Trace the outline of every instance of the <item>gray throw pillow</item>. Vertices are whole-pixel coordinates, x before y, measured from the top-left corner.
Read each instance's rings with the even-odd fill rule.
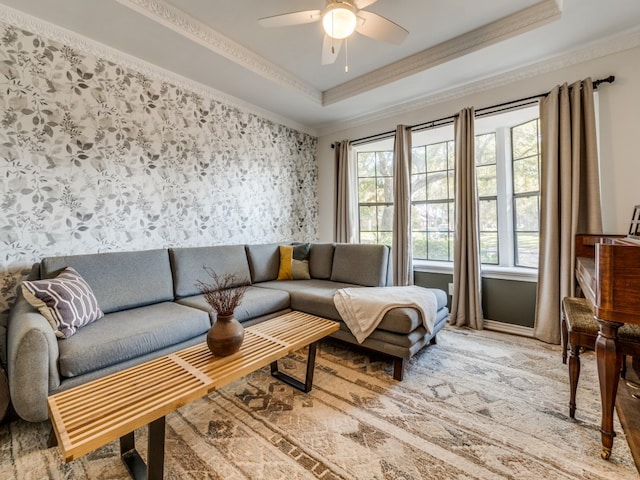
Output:
[[[62,338],[68,338],[76,332],[79,328],[105,316],[98,304],[94,294],[91,288],[75,269],[67,266],[56,278],[22,282],[22,291],[25,298],[31,305],[38,309],[43,316],[48,320],[54,330],[57,337]]]

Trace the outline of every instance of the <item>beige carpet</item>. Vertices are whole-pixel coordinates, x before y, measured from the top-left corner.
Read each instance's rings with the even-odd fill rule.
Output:
[[[273,379],[265,368],[168,416],[165,478],[186,479],[500,479],[635,479],[639,478],[619,422],[611,461],[600,460],[599,407],[594,354],[584,353],[576,422],[568,418],[568,380],[566,367],[561,362],[559,347],[508,335],[448,328],[439,335],[439,343],[422,351],[410,363],[403,382],[397,383],[389,376],[391,364],[331,342],[321,345],[312,393],[304,394]],[[128,478],[118,456],[117,441],[69,464],[64,464],[57,448],[46,449],[48,424],[31,424],[21,421],[0,427],[0,478],[37,479],[111,479]],[[281,369],[303,376],[304,351],[280,361]],[[141,453],[146,453],[146,431],[135,432]]]

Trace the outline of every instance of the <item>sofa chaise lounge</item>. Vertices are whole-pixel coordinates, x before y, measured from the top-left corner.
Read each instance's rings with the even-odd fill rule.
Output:
[[[69,338],[57,338],[51,325],[19,292],[8,318],[6,359],[12,403],[18,415],[28,421],[42,421],[48,418],[46,399],[49,395],[204,341],[215,316],[196,286],[197,280],[206,280],[205,265],[218,273],[232,273],[240,284],[250,285],[235,313],[236,318],[247,326],[292,310],[298,310],[339,321],[342,328],[333,334],[335,338],[394,358],[394,378],[402,380],[403,362],[435,339],[437,332],[445,325],[448,314],[446,292],[433,288],[437,301],[436,325],[429,333],[424,327],[419,313],[414,308],[394,308],[387,313],[375,331],[360,345],[344,324],[332,300],[337,289],[348,287],[381,287],[389,285],[390,256],[388,247],[379,245],[311,243],[308,260],[310,279],[277,281],[280,262],[279,244],[230,245],[49,257],[34,265],[29,280],[53,278],[66,266],[75,269],[90,286],[105,316],[83,327]]]

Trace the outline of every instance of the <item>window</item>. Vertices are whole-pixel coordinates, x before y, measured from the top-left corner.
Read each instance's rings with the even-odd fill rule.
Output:
[[[491,116],[475,119],[475,147],[480,255],[482,264],[509,267],[537,267],[539,246],[540,146],[538,107],[534,106]],[[448,126],[413,133],[411,165],[413,255],[415,260],[452,262],[455,231],[455,161],[453,126]],[[393,216],[393,138],[354,148],[357,156],[360,239],[361,243],[380,243],[390,245]]]
[[[373,151],[357,152],[358,190],[360,243],[384,244],[391,245],[392,239],[393,205],[393,150]]]
[[[478,199],[478,215],[481,264],[496,266],[538,268],[539,221],[538,214],[540,193],[539,189],[540,149],[538,107],[535,106],[475,119],[475,132],[476,183]]]
[[[539,119],[535,119],[511,128],[512,161],[513,167],[513,196],[515,265],[527,267],[537,267],[538,263],[539,241],[540,172],[540,148]]]
[[[454,190],[455,186],[454,167],[454,142],[450,140],[412,148],[411,180],[412,192],[412,231],[413,255],[415,259],[453,261],[454,221]]]
[[[498,202],[497,165],[496,132],[478,135],[475,138],[476,183],[478,202],[478,212],[479,238],[481,263],[488,264],[499,264]]]

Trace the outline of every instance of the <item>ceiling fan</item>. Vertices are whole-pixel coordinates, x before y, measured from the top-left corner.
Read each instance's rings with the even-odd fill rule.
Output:
[[[322,51],[322,64],[325,65],[334,63],[340,51],[343,41],[356,32],[374,39],[394,44],[401,44],[408,34],[407,30],[388,19],[372,12],[363,9],[373,4],[378,0],[327,0],[327,4],[324,10],[312,10],[300,11],[261,18],[257,21],[264,27],[279,27],[317,22],[322,20],[323,28],[325,32]],[[347,66],[344,71],[349,71]]]

